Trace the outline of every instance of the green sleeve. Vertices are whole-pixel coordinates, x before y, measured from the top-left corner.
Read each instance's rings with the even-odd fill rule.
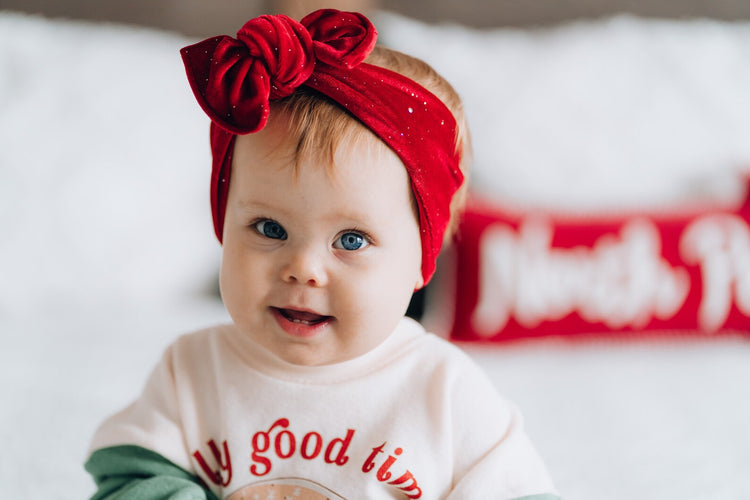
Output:
[[[125,445],[105,448],[95,451],[85,464],[85,468],[93,477],[98,489],[90,500],[220,500],[211,491],[206,488],[198,477],[174,464],[155,452],[138,446]]]

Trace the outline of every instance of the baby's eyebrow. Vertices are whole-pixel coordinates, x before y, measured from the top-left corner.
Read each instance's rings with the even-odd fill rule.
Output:
[[[348,211],[337,211],[333,212],[326,217],[330,222],[342,224],[353,228],[366,229],[377,225],[375,219],[370,213],[353,210],[352,211],[346,210]]]
[[[242,217],[255,216],[255,217],[259,216],[273,218],[283,218],[287,216],[288,212],[282,204],[274,204],[262,201],[246,200],[236,200],[236,201],[228,203],[227,210],[233,211]]]
[[[266,202],[254,200],[243,200],[241,199],[236,202],[237,207],[244,210],[272,210],[277,211],[284,208],[277,205]]]

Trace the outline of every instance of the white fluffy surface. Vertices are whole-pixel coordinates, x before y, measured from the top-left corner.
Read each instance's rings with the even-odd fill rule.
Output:
[[[93,484],[82,469],[89,438],[102,418],[134,398],[163,347],[177,334],[227,319],[219,302],[206,294],[217,272],[219,248],[213,239],[208,202],[209,155],[206,120],[189,94],[177,50],[192,40],[148,30],[47,20],[0,12],[0,435],[0,498],[82,499],[93,491]],[[750,26],[709,22],[666,23],[620,18],[538,32],[504,30],[482,33],[454,27],[431,28],[386,15],[378,25],[386,42],[432,61],[463,93],[475,138],[478,179],[487,191],[523,206],[545,206],[568,210],[652,206],[740,196],[738,176],[750,162]],[[750,346],[745,338],[579,343],[544,341],[492,347],[466,346],[502,390],[523,408],[530,432],[566,499],[750,499]]]

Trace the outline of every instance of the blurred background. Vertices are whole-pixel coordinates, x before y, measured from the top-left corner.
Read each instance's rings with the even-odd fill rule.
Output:
[[[341,10],[353,10],[371,14],[377,10],[385,10],[432,23],[451,22],[479,28],[518,27],[534,27],[554,25],[573,20],[598,18],[625,13],[643,17],[674,19],[705,18],[733,21],[750,18],[750,4],[742,0],[665,0],[657,2],[645,0],[536,0],[532,1],[512,0],[469,0],[458,2],[447,0],[334,0],[330,1],[308,0],[217,0],[209,2],[198,0],[165,0],[157,2],[142,0],[123,2],[88,0],[66,1],[44,0],[2,0],[0,8],[67,18],[128,23],[175,31],[192,36],[205,37],[220,33],[235,33],[238,21],[266,13],[284,13],[297,19],[318,8],[337,8]]]
[[[677,499],[745,500],[750,497],[750,296],[750,225],[737,208],[746,202],[750,155],[750,1],[646,0],[431,1],[361,0],[301,1],[178,0],[116,2],[106,1],[0,0],[0,445],[0,498],[81,499],[94,490],[82,467],[90,437],[102,418],[134,399],[161,352],[177,335],[228,319],[216,291],[220,248],[213,235],[208,198],[208,122],[189,92],[178,49],[212,34],[234,34],[247,19],[263,13],[286,13],[297,19],[320,6],[363,11],[371,15],[385,44],[427,60],[452,83],[463,97],[475,145],[474,193],[518,214],[544,212],[572,217],[582,225],[604,216],[622,221],[633,215],[707,213],[718,208],[739,214],[731,292],[736,331],[648,331],[631,337],[613,336],[609,330],[575,343],[561,336],[507,343],[461,344],[486,370],[500,391],[521,406],[530,433],[565,498],[589,500]],[[441,257],[441,275],[433,287],[431,326],[441,334],[450,330],[452,300],[468,291],[451,286],[450,261]]]

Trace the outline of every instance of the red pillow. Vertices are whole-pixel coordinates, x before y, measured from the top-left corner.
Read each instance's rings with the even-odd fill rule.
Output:
[[[480,340],[491,341],[546,336],[618,335],[640,333],[690,332],[700,334],[750,333],[750,199],[749,195],[739,207],[695,211],[678,215],[635,213],[617,217],[564,218],[540,214],[514,214],[496,205],[474,200],[468,208],[460,230],[456,247],[455,308],[451,337],[455,340]]]

